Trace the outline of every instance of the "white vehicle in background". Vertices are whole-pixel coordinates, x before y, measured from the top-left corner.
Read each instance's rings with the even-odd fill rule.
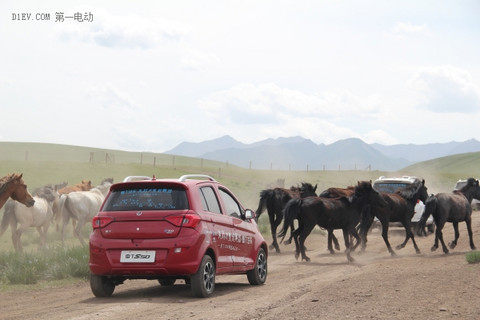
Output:
[[[454,191],[459,190],[465,186],[467,182],[467,180],[465,179],[463,180],[458,180],[454,187]],[[480,201],[476,199],[473,199],[471,204],[472,208],[473,209],[480,210]]]
[[[407,187],[409,185],[415,182],[418,178],[411,176],[396,177],[392,178],[382,176],[375,180],[372,184],[373,189],[378,192],[391,193],[395,193],[396,190]],[[415,229],[417,226],[425,209],[425,205],[420,199],[415,206],[414,210],[414,214],[412,218],[412,227]],[[431,215],[426,222],[427,230],[433,233],[435,229],[434,220]],[[373,226],[381,228],[381,225],[378,219],[375,217]],[[400,222],[391,222],[389,226],[402,226]]]

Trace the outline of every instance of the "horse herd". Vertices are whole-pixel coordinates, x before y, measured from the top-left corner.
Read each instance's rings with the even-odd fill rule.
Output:
[[[443,239],[442,229],[447,221],[453,224],[455,237],[449,244],[450,250],[455,247],[459,237],[458,224],[463,221],[466,223],[471,249],[475,249],[472,235],[471,220],[472,212],[471,201],[475,199],[480,200],[480,187],[478,179],[469,178],[464,188],[448,193],[440,193],[429,196],[424,180],[416,179],[414,183],[393,193],[378,192],[373,189],[371,181],[359,181],[357,185],[344,188],[329,188],[317,195],[316,191],[317,187],[307,183],[288,189],[277,187],[261,191],[257,214],[257,220],[263,211],[267,209],[273,241],[270,248],[280,252],[277,238],[281,238],[281,243],[290,229],[290,237],[285,243],[295,242],[295,258],[301,256],[303,260],[310,261],[305,252],[305,240],[316,225],[328,231],[328,250],[334,254],[333,246],[339,251],[339,244],[333,232],[336,228],[342,230],[346,249],[345,253],[349,262],[354,260],[350,253],[360,245],[362,251],[366,249],[368,231],[376,217],[382,225],[382,236],[386,246],[391,255],[396,255],[388,240],[389,222],[401,222],[405,230],[405,240],[395,248],[402,249],[411,238],[416,253],[420,253],[411,225],[415,204],[420,200],[425,203],[425,209],[417,228],[417,235],[425,234],[425,224],[429,216],[433,216],[436,228],[434,245],[431,250],[437,250],[440,241],[444,253],[450,252]],[[54,220],[58,231],[61,223],[62,242],[65,240],[65,229],[71,219],[75,235],[81,243],[86,244],[80,232],[84,225],[96,215],[113,181],[111,178],[103,180],[98,186],[92,188],[91,181],[82,180],[78,185],[69,186],[65,183],[57,185],[48,185],[35,189],[30,195],[23,180],[23,175],[14,173],[0,179],[0,208],[6,206],[0,227],[0,237],[11,225],[13,245],[16,251],[22,251],[20,238],[23,232],[31,227],[35,227],[40,235],[41,245],[46,246],[46,237],[49,226]],[[277,229],[283,220],[283,226],[277,236]],[[297,219],[297,229],[293,224]]]
[[[10,225],[12,232],[12,242],[16,251],[22,251],[21,236],[28,228],[35,227],[40,235],[40,246],[46,246],[47,234],[50,224],[55,221],[58,232],[61,224],[62,241],[65,241],[65,229],[71,219],[75,235],[84,246],[85,242],[80,232],[84,225],[96,215],[113,181],[111,178],[103,180],[98,186],[92,188],[91,181],[83,180],[74,186],[69,186],[65,183],[54,185],[48,185],[35,189],[30,195],[23,180],[23,175],[14,173],[0,179],[0,208],[5,207],[4,214],[0,226],[0,236],[2,236]]]
[[[293,186],[289,189],[279,188],[266,189],[260,192],[260,198],[257,213],[257,220],[265,209],[268,213],[273,241],[270,248],[280,252],[277,237],[283,241],[290,228],[290,236],[286,243],[290,243],[292,237],[295,243],[295,255],[297,259],[301,254],[302,260],[311,261],[305,252],[305,240],[313,229],[317,225],[328,232],[328,250],[333,254],[332,241],[338,251],[339,245],[332,230],[342,229],[346,249],[345,253],[349,262],[354,261],[351,253],[360,244],[363,252],[366,248],[368,232],[375,218],[379,220],[382,226],[382,236],[388,251],[392,256],[396,255],[388,240],[389,222],[400,222],[405,229],[405,240],[395,248],[398,249],[404,248],[410,238],[417,254],[421,253],[416,243],[411,221],[416,203],[420,200],[425,203],[425,210],[416,229],[417,235],[425,235],[425,223],[431,214],[436,225],[434,246],[430,249],[434,252],[438,247],[438,242],[441,242],[444,253],[450,252],[443,239],[442,230],[446,222],[452,222],[456,238],[448,244],[451,250],[456,246],[459,235],[458,226],[459,222],[465,221],[470,239],[470,249],[475,250],[472,234],[471,222],[472,210],[471,203],[472,199],[480,200],[480,188],[479,181],[473,178],[469,178],[465,186],[459,190],[448,193],[440,193],[429,196],[424,180],[416,179],[414,183],[391,193],[378,192],[373,189],[371,181],[359,181],[357,185],[344,188],[330,188],[322,192],[317,196],[316,191],[317,187],[307,183],[303,183],[298,187]],[[283,219],[283,226],[277,235],[277,230]],[[294,220],[297,220],[297,228],[294,227]]]

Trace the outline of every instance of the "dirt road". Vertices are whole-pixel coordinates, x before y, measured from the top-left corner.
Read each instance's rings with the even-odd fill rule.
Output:
[[[416,239],[422,253],[417,256],[410,241],[406,248],[397,251],[398,257],[391,258],[378,231],[370,233],[366,253],[354,253],[355,263],[348,263],[344,253],[328,254],[326,248],[326,237],[313,233],[306,241],[310,263],[295,261],[292,246],[282,246],[283,254],[270,253],[268,263],[268,277],[265,285],[257,287],[249,286],[246,276],[228,276],[218,277],[214,297],[206,299],[193,298],[189,287],[180,283],[171,288],[161,287],[156,281],[134,280],[117,287],[111,298],[94,298],[87,283],[50,289],[0,293],[0,319],[46,319],[51,320],[68,319],[77,320],[90,319],[115,320],[126,319],[338,319],[480,319],[480,264],[467,264],[464,254],[470,250],[464,222],[460,228],[460,238],[458,247],[445,256],[442,251],[430,252],[434,236]],[[474,211],[474,239],[480,249],[480,214]],[[403,232],[391,230],[390,241],[394,246],[403,240]],[[453,237],[452,225],[448,224],[444,233],[445,239],[451,241]],[[342,239],[341,233],[336,233],[338,238]]]

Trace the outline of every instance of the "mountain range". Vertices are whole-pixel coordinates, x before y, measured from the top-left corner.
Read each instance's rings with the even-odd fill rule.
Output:
[[[198,143],[184,142],[164,153],[206,159],[224,162],[242,167],[263,170],[267,169],[280,170],[367,170],[396,171],[418,162],[455,154],[480,151],[480,142],[474,139],[461,142],[437,143],[419,145],[413,144],[381,145],[376,143],[370,145],[357,138],[344,139],[330,144],[316,144],[311,140],[300,137],[293,137],[273,139],[268,139],[249,144],[244,144],[227,135],[219,138]]]

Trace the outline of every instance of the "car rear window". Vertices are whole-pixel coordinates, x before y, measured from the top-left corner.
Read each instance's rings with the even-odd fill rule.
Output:
[[[136,187],[130,188],[113,190],[103,206],[103,211],[124,211],[141,210],[145,211],[150,210],[181,210],[189,208],[188,202],[185,190],[181,188],[163,187]]]
[[[401,188],[404,188],[408,185],[404,183],[374,183],[373,188],[378,192],[391,193],[395,193],[395,191]]]

